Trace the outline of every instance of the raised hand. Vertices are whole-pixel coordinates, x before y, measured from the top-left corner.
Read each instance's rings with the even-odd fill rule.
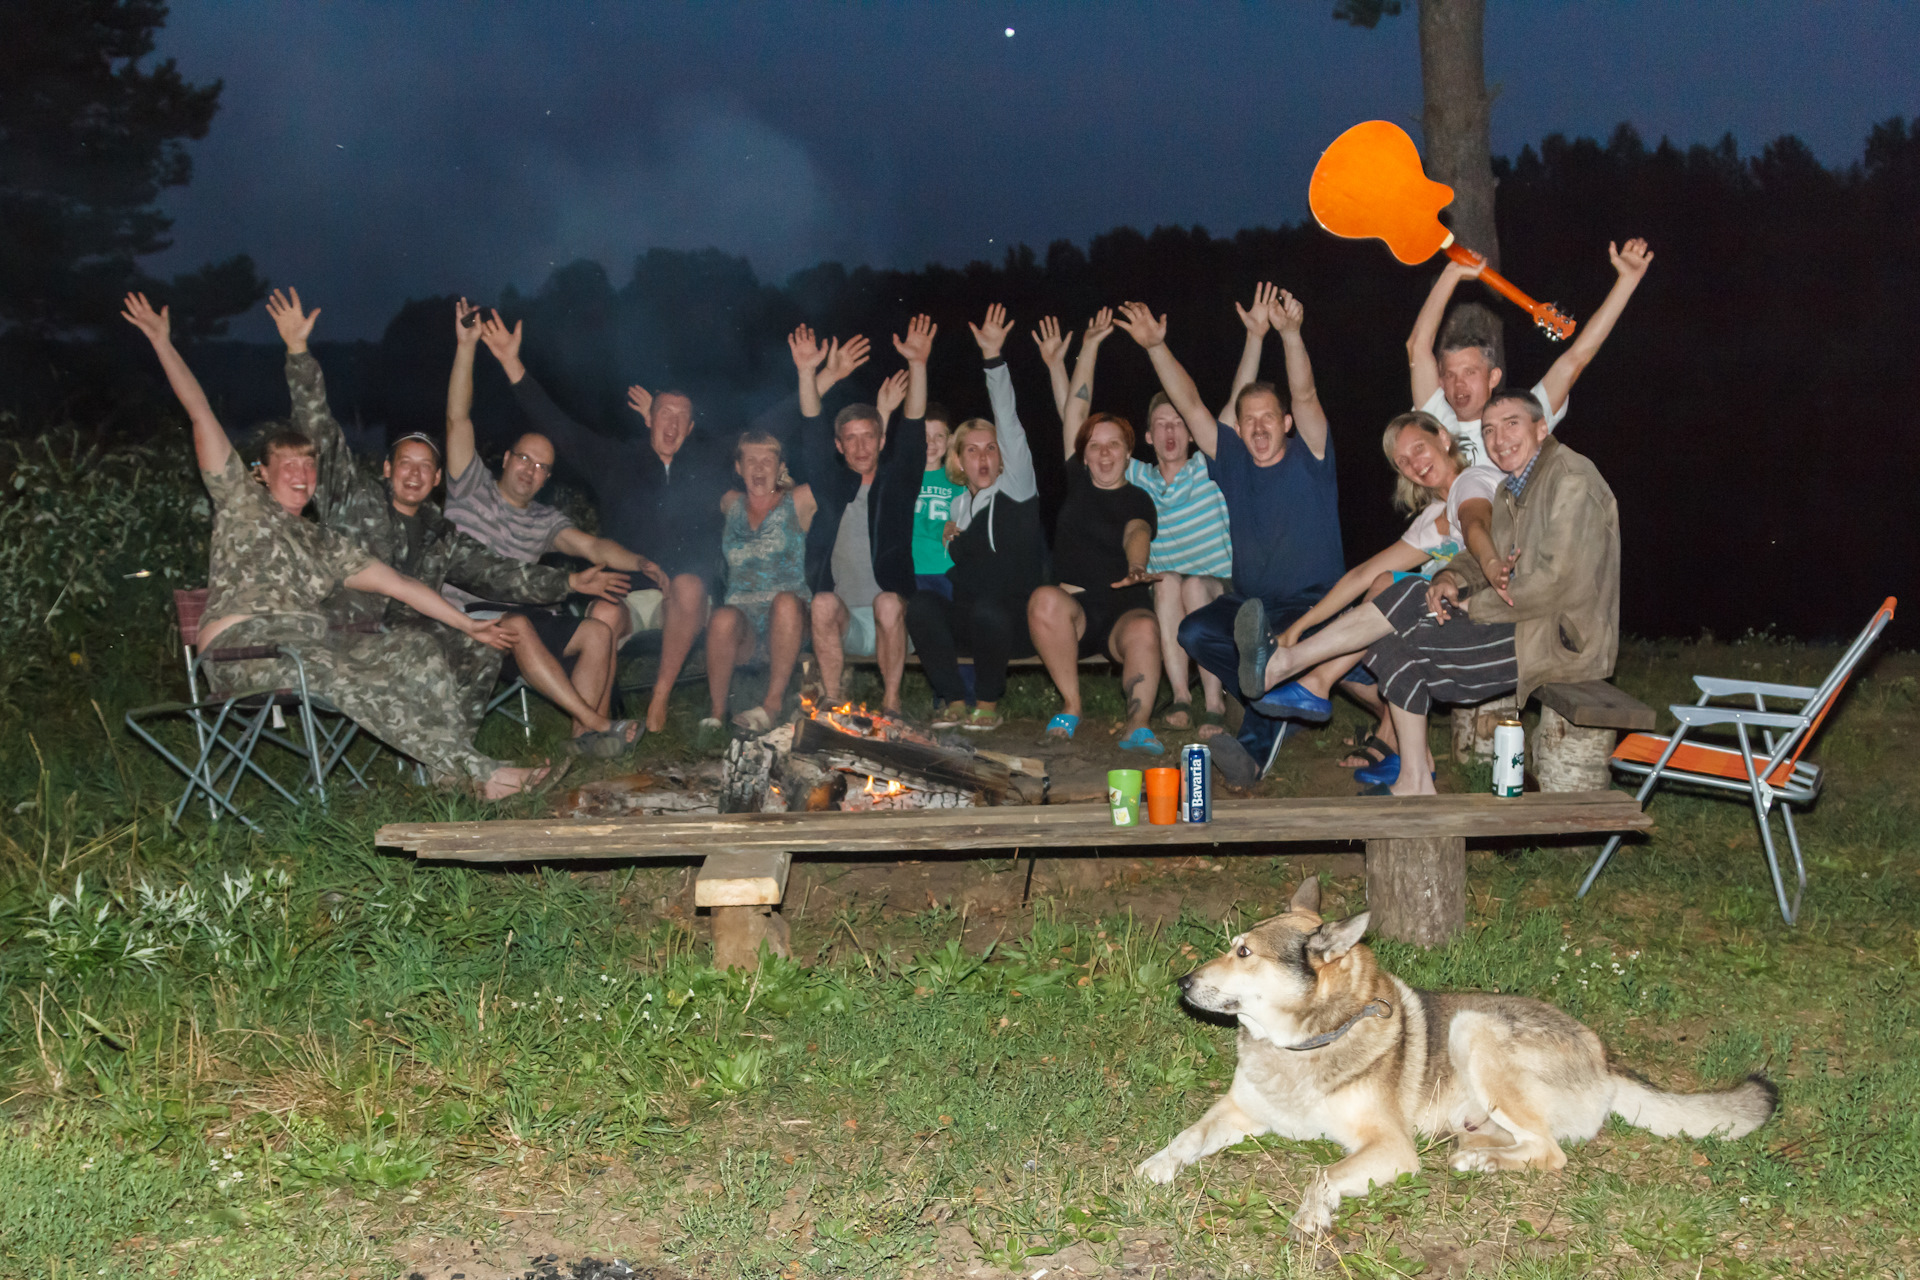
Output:
[[[156,312],[142,293],[132,292],[124,298],[122,316],[137,328],[156,346],[170,345],[170,309],[164,306]]]
[[[627,388],[627,403],[631,409],[650,425],[650,417],[653,400],[652,394],[643,387],[636,384]]]
[[[982,324],[976,326],[969,321],[969,326],[985,360],[996,359],[1001,355],[1005,341],[1012,328],[1012,324],[1003,305],[996,303],[989,306]]]
[[[1613,242],[1609,242],[1609,258],[1620,277],[1637,279],[1643,276],[1655,256],[1642,237],[1628,240],[1623,247],[1616,249]]]
[[[904,369],[897,371],[883,382],[879,387],[876,398],[876,406],[880,412],[882,423],[886,423],[905,400],[907,395],[909,379],[908,371]]]
[[[1165,344],[1167,329],[1167,318],[1164,314],[1156,318],[1149,307],[1139,302],[1127,302],[1122,304],[1119,315],[1114,322],[1117,327],[1126,332],[1144,349],[1150,349]]]
[[[455,309],[456,316],[455,333],[457,348],[469,348],[475,346],[481,339],[481,313],[479,308],[462,297],[456,300]],[[318,314],[317,307],[314,314]]]
[[[1112,307],[1104,307],[1088,321],[1083,342],[1083,349],[1096,346],[1110,336],[1115,326],[1114,311]]]
[[[311,332],[321,310],[317,307],[310,312],[303,312],[297,289],[280,290],[276,288],[266,302],[266,309],[289,352],[293,354],[305,353]]]
[[[1241,321],[1249,333],[1257,337],[1263,336],[1269,331],[1278,303],[1279,290],[1269,282],[1261,282],[1256,285],[1252,306],[1248,308],[1242,307],[1236,302],[1235,307]]]
[[[1048,365],[1064,364],[1065,354],[1071,342],[1072,335],[1071,331],[1062,336],[1056,316],[1047,316],[1040,319],[1039,327],[1030,334],[1039,349],[1044,363]]]
[[[829,345],[819,379],[819,387],[822,392],[829,386],[842,379],[867,362],[870,357],[870,342],[865,336],[856,335],[845,342],[835,339]]]
[[[815,334],[807,325],[801,324],[788,337],[789,349],[796,368],[803,373],[811,372],[819,368],[827,353],[819,343]]]
[[[595,597],[615,603],[623,601],[630,589],[630,580],[628,574],[597,565],[586,570],[570,574],[568,580],[570,590],[575,593]]]
[[[480,323],[482,341],[503,365],[519,364],[519,354],[524,334],[524,321],[516,321],[511,330],[507,328],[496,309],[491,311]]]
[[[897,335],[893,335],[893,344],[897,352],[911,364],[926,364],[929,358],[933,340],[937,333],[937,327],[926,314],[915,315],[910,323],[907,336],[904,341]]]
[[[1443,276],[1451,276],[1455,281],[1477,279],[1486,270],[1487,262],[1484,256],[1474,253],[1470,250],[1463,250],[1472,256],[1473,260],[1470,264],[1464,264],[1450,259],[1443,270]]]
[[[1274,330],[1283,335],[1299,334],[1303,321],[1304,307],[1295,296],[1282,288],[1277,295],[1277,301],[1270,309],[1269,313]]]

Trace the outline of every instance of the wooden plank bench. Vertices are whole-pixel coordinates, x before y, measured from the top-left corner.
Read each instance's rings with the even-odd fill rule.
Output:
[[[828,812],[389,824],[379,830],[375,841],[430,861],[499,862],[623,859],[702,861],[695,902],[714,909],[716,937],[754,937],[750,914],[764,919],[784,888],[790,857],[799,854],[845,854],[905,857],[952,851],[1092,847],[1149,854],[1192,845],[1365,842],[1369,901],[1377,933],[1430,946],[1443,942],[1465,924],[1465,841],[1650,830],[1653,823],[1627,793],[1606,790],[1504,799],[1488,795],[1221,800],[1211,823],[1114,828],[1104,806],[1070,805],[856,813]]]

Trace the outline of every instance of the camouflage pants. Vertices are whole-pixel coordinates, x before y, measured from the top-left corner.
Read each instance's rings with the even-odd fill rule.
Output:
[[[459,685],[440,643],[428,631],[412,628],[372,634],[330,633],[319,615],[270,615],[246,619],[221,631],[214,643],[215,650],[275,644],[299,651],[310,694],[323,697],[384,743],[416,760],[442,778],[488,778],[501,764],[477,753],[462,705]],[[218,693],[299,686],[299,669],[292,659],[285,657],[207,663],[210,680]]]
[[[469,741],[477,733],[485,717],[486,707],[499,680],[505,654],[443,624],[415,616],[396,624],[395,631],[416,630],[431,636],[440,647],[452,677],[455,691],[453,705],[460,714]]]

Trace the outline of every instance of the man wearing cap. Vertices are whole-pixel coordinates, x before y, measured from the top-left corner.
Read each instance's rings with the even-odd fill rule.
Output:
[[[350,538],[398,571],[439,590],[449,580],[467,585],[493,599],[533,604],[563,601],[571,591],[617,602],[626,591],[627,577],[600,566],[575,574],[502,556],[457,530],[430,499],[441,478],[440,450],[428,436],[414,432],[395,442],[383,467],[383,484],[359,469],[327,404],[324,376],[307,343],[320,309],[303,311],[296,291],[275,292],[266,306],[288,349],[286,369],[295,426],[315,443],[319,474],[311,505],[321,524]],[[477,729],[501,669],[502,654],[386,598],[341,587],[324,605],[331,625],[340,630],[428,629],[439,639],[456,682],[459,712],[471,731]],[[574,718],[577,735],[598,734],[587,746],[597,754],[615,754],[637,735],[637,725],[616,725],[579,696],[524,615],[501,620],[515,641],[512,653],[530,683]],[[611,633],[601,637],[606,654],[611,652]]]

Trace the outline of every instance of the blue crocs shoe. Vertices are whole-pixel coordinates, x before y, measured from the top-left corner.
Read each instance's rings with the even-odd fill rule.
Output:
[[[1299,720],[1311,723],[1325,723],[1332,718],[1332,705],[1330,700],[1313,694],[1296,681],[1290,681],[1276,687],[1251,704],[1252,708],[1271,718]]]
[[[1387,754],[1376,764],[1354,769],[1354,779],[1362,785],[1384,784],[1390,785],[1398,779],[1402,760],[1398,754]]]

